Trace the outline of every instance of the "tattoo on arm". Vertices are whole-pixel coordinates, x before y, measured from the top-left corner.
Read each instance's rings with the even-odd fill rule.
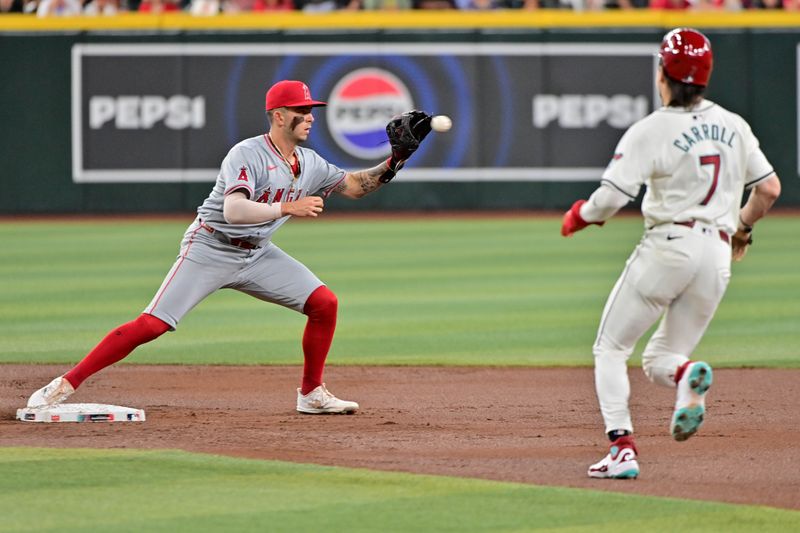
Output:
[[[352,173],[353,178],[360,188],[361,195],[365,195],[379,188],[383,183],[379,181],[379,178],[385,174],[389,169],[388,165],[385,161],[372,168],[359,171]]]
[[[334,193],[340,194],[347,190],[347,180],[343,178],[336,186],[333,190]]]

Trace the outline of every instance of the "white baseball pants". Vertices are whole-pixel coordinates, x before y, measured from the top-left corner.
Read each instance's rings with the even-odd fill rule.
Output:
[[[627,261],[625,268],[609,296],[603,312],[594,346],[596,390],[607,432],[619,429],[633,431],[629,407],[630,385],[627,370],[627,362],[637,342],[663,314],[660,324],[643,351],[643,369],[649,379],[657,384],[675,387],[674,376],[677,368],[687,360],[705,332],[726,290],[730,277],[731,248],[716,228],[697,222],[693,228],[674,224],[664,224],[647,231]]]

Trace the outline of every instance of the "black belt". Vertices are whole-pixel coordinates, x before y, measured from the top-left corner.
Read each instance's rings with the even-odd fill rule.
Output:
[[[256,249],[260,248],[260,246],[247,241],[235,238],[231,238],[228,243],[232,245],[240,248],[249,250]]]
[[[691,220],[689,221],[673,222],[673,224],[685,226],[693,229],[696,224],[696,220]],[[730,243],[730,236],[725,232],[721,230],[718,230],[719,237],[726,243]]]
[[[218,232],[213,228],[204,223],[202,220],[199,220],[199,225],[208,232],[213,235],[221,242],[243,249],[251,250],[260,248],[261,246],[248,241],[236,238],[230,238]]]

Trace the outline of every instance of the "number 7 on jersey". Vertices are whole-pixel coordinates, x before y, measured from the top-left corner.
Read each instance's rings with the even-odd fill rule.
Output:
[[[713,176],[712,183],[705,198],[700,204],[704,206],[707,205],[715,191],[718,183],[719,174],[721,162],[721,158],[720,154],[716,154],[712,155],[708,155],[700,156],[700,166],[713,165]]]

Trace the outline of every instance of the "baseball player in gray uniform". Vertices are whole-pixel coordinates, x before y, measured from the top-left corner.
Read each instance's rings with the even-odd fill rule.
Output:
[[[642,185],[647,186],[642,205],[645,227],[644,237],[629,258],[605,305],[594,346],[596,391],[610,444],[609,454],[588,469],[590,478],[636,478],[640,473],[628,402],[630,390],[626,363],[639,339],[661,317],[661,322],[643,351],[643,371],[653,383],[678,389],[670,429],[673,438],[683,442],[700,428],[705,412],[705,395],[712,383],[712,368],[705,362],[689,360],[722,299],[731,274],[731,259],[740,260],[750,244],[753,225],[767,213],[780,194],[780,182],[745,120],[703,97],[714,62],[709,40],[697,30],[682,28],[669,31],[662,41],[656,83],[664,106],[633,125],[622,137],[596,191],[585,201],[579,199],[563,217],[562,235],[569,236],[591,224],[601,225],[637,195]],[[745,189],[751,190],[746,203],[740,208]]]
[[[266,110],[270,125],[269,132],[243,141],[234,146],[224,159],[214,189],[197,211],[198,215],[185,232],[177,259],[150,303],[137,319],[114,329],[75,367],[33,394],[28,401],[28,407],[49,406],[63,402],[91,375],[127,356],[133,349],[175,328],[184,315],[210,294],[222,288],[230,288],[308,315],[308,319],[302,339],[304,366],[301,387],[297,389],[297,412],[313,414],[355,412],[360,407],[356,402],[341,400],[329,392],[322,380],[324,365],[334,335],[337,313],[337,297],[309,269],[271,242],[272,235],[292,216],[316,217],[323,211],[324,199],[333,192],[356,199],[374,191],[393,177],[429,130],[430,116],[418,111],[403,114],[407,123],[410,117],[416,117],[414,145],[398,152],[393,142],[391,157],[375,167],[355,172],[347,172],[328,162],[315,152],[300,145],[308,139],[314,120],[311,109],[326,103],[312,99],[309,88],[301,81],[285,80],[273,85],[266,94]]]

